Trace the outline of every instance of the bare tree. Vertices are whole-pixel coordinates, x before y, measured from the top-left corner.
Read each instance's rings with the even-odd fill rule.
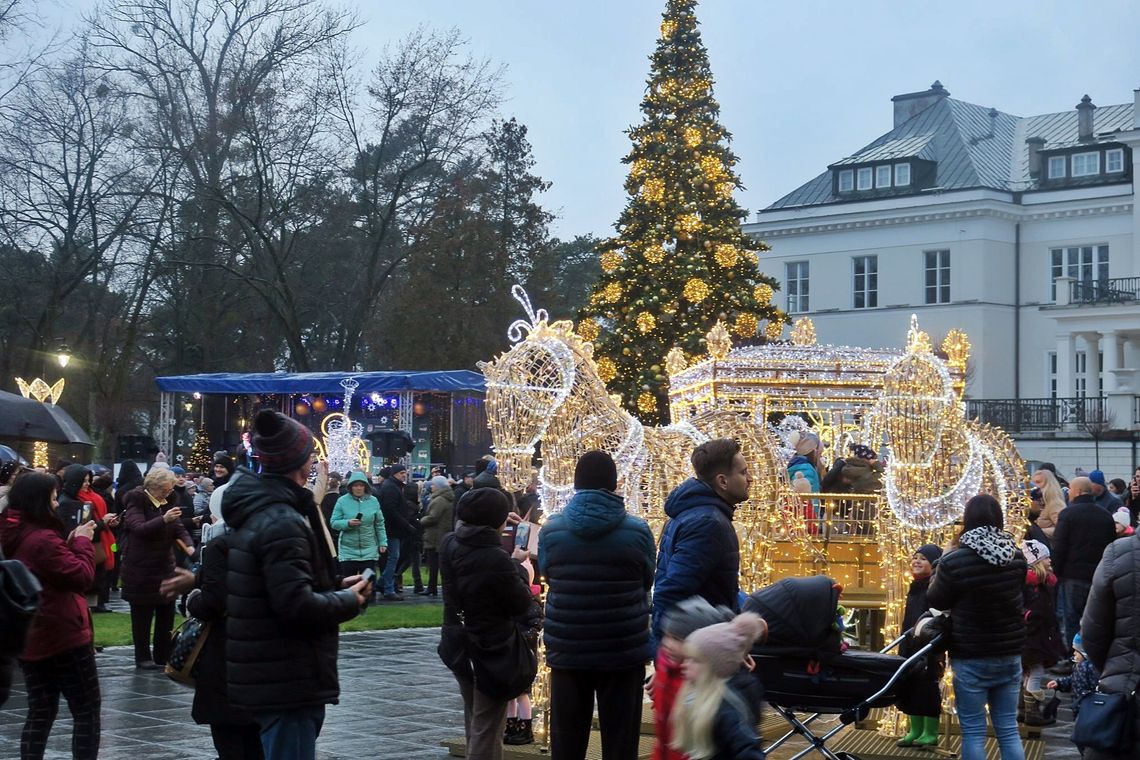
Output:
[[[342,93],[341,112],[356,156],[350,176],[360,238],[354,279],[337,339],[337,364],[350,367],[360,354],[362,338],[386,286],[415,249],[415,231],[429,229],[428,219],[437,209],[436,202],[452,172],[482,146],[483,133],[501,99],[502,69],[471,55],[457,30],[439,35],[421,28],[393,47],[386,48],[367,85],[365,102],[358,102],[352,69],[345,61],[338,70]]]
[[[357,23],[350,13],[332,9],[317,0],[137,0],[105,3],[90,21],[92,43],[101,51],[103,68],[127,75],[153,115],[155,141],[166,141],[179,153],[184,171],[185,229],[189,240],[180,262],[198,269],[186,282],[190,302],[204,302],[237,285],[250,288],[262,299],[287,342],[292,364],[301,370],[310,368],[295,297],[299,263],[292,240],[312,219],[291,214],[303,205],[298,195],[309,192],[315,177],[330,166],[325,138],[332,102],[324,70],[331,56]],[[180,346],[198,341],[199,358],[209,360],[206,324],[188,324]]]

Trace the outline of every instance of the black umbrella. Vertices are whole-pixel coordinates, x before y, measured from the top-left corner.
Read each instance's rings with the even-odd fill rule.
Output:
[[[11,461],[19,463],[26,466],[27,462],[16,451],[9,447],[4,445],[0,445],[0,463]]]
[[[0,391],[0,438],[11,438],[24,440],[43,441],[49,443],[94,445],[85,432],[65,410],[58,406],[23,397],[16,394]]]

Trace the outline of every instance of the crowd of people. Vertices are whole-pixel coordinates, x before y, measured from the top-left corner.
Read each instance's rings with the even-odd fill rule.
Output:
[[[617,466],[606,452],[589,451],[576,462],[573,496],[564,510],[544,521],[535,550],[503,543],[508,525],[539,521],[534,493],[507,493],[490,456],[459,483],[435,471],[421,484],[409,483],[407,468],[393,464],[370,478],[364,472],[330,473],[316,462],[312,432],[281,413],[264,410],[252,421],[256,471],[220,453],[208,478],[156,461],[144,474],[130,461],[119,469],[118,487],[82,466],[68,465],[55,474],[0,468],[0,550],[25,564],[44,586],[24,650],[0,654],[0,700],[18,662],[28,694],[28,713],[21,735],[21,758],[41,758],[63,695],[73,718],[73,757],[95,758],[99,748],[100,698],[91,622],[117,587],[130,608],[136,667],[159,670],[168,663],[176,600],[183,598],[187,612],[212,627],[198,659],[192,719],[209,726],[219,758],[313,758],[327,705],[338,700],[337,647],[339,626],[375,601],[402,602],[401,580],[410,568],[416,594],[444,597],[440,657],[454,675],[463,704],[468,758],[496,760],[506,745],[534,742],[529,697],[541,635],[550,672],[549,739],[554,760],[583,760],[596,713],[606,760],[637,757],[645,692],[654,706],[657,758],[763,758],[757,727],[763,695],[748,653],[767,636],[767,621],[741,609],[740,553],[734,511],[749,497],[752,477],[738,442],[723,438],[700,444],[691,455],[693,473],[664,503],[668,520],[658,543],[644,519],[629,513],[620,494]],[[932,746],[938,742],[943,668],[951,664],[964,760],[983,758],[987,713],[1004,760],[1025,757],[1017,724],[1044,725],[1055,719],[1059,692],[1071,691],[1075,711],[1089,692],[1134,694],[1140,678],[1140,537],[1135,534],[1140,468],[1129,485],[1095,470],[1066,481],[1048,464],[1032,473],[1025,539],[1016,543],[998,500],[984,493],[970,499],[952,544],[916,546],[903,626],[920,633],[926,625],[944,630],[944,652],[930,653],[898,703],[910,722],[900,746]],[[793,467],[804,481],[821,475],[814,441],[806,435]],[[1120,753],[1080,746],[1086,759],[1135,757],[1140,749],[1140,710],[1134,711],[1135,742]],[[917,634],[904,641],[902,654],[914,653],[923,641]],[[874,461],[873,452],[855,451],[856,465]]]

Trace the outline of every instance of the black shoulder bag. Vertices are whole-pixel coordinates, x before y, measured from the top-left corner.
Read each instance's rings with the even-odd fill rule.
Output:
[[[1132,747],[1134,716],[1135,689],[1127,693],[1105,693],[1098,690],[1083,696],[1077,705],[1079,710],[1070,739],[1080,747],[1090,747],[1103,752],[1115,754],[1128,751]]]

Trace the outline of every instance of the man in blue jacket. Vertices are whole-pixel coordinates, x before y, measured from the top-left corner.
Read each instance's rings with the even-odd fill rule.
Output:
[[[738,442],[726,438],[707,441],[694,450],[691,460],[696,476],[679,485],[666,499],[665,512],[670,519],[663,533],[658,554],[653,600],[652,629],[654,644],[660,641],[662,619],[666,611],[681,601],[698,595],[714,606],[725,606],[738,612],[739,571],[740,559],[738,538],[732,522],[736,505],[748,499],[752,478]]]
[[[600,450],[585,453],[576,464],[574,483],[576,493],[564,510],[546,520],[539,537],[538,555],[540,572],[547,580],[544,632],[546,661],[551,670],[551,760],[583,760],[587,749],[596,695],[604,760],[637,760],[646,664],[652,654],[649,638],[649,593],[654,577],[654,539],[646,521],[627,513],[622,496],[617,494],[617,469],[610,455]]]

